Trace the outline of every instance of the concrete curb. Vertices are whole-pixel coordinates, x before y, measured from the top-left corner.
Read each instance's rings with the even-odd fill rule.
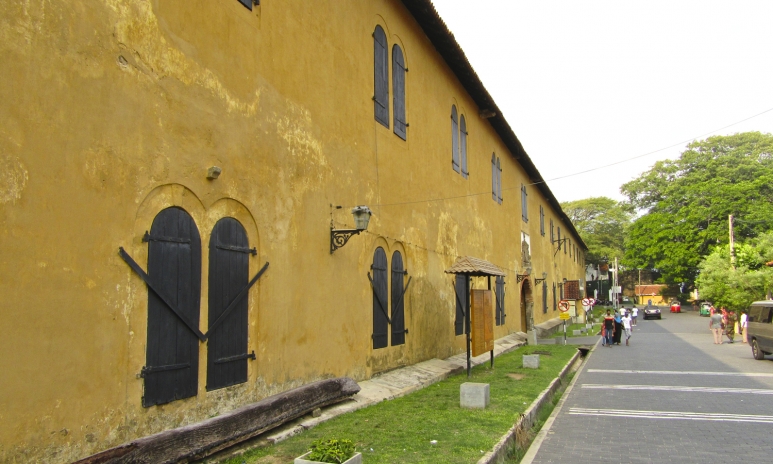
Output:
[[[494,463],[499,464],[504,463],[507,456],[507,452],[515,442],[516,434],[520,432],[530,430],[535,423],[544,405],[551,400],[575,364],[582,361],[581,352],[577,351],[574,356],[570,359],[559,374],[550,384],[532,403],[520,417],[516,423],[500,440],[496,445],[477,462],[479,464],[490,464]]]

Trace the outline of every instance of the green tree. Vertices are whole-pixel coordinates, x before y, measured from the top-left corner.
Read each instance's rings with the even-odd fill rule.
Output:
[[[699,273],[696,281],[701,297],[712,301],[716,307],[724,306],[734,310],[742,310],[747,308],[751,302],[765,298],[766,294],[771,288],[771,281],[773,277],[773,270],[764,264],[770,257],[773,252],[773,232],[762,234],[758,239],[736,246],[736,265],[734,269],[731,263],[729,245],[717,246],[699,265]]]
[[[636,179],[623,185],[620,190],[628,197],[630,205],[643,213],[629,228],[625,244],[627,264],[632,267],[656,269],[661,273],[663,282],[669,284],[694,281],[700,261],[718,244],[728,242],[728,215],[735,215],[735,238],[741,243],[773,227],[773,135],[755,132],[718,136],[691,143],[677,160],[658,161],[652,168]]]
[[[586,199],[561,203],[561,207],[571,220],[583,240],[588,247],[588,251],[586,255],[586,263],[597,263],[603,258],[611,259],[624,256],[624,242],[626,230],[633,218],[632,209],[625,204],[606,197],[593,197]]]

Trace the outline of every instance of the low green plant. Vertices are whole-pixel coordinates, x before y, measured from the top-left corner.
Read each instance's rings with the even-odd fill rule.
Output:
[[[345,439],[320,439],[312,442],[310,446],[311,453],[307,458],[308,460],[334,464],[340,464],[351,458],[355,453],[355,445],[351,440]]]

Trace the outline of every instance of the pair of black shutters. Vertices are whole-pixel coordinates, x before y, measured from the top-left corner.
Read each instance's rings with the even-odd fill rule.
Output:
[[[388,47],[386,35],[382,27],[377,25],[373,33],[374,43],[374,114],[377,121],[389,129],[389,86]],[[392,48],[392,73],[393,107],[394,111],[393,132],[405,141],[407,137],[407,131],[405,97],[405,77],[407,70],[401,48],[396,43]]]
[[[222,218],[214,227],[209,245],[209,321],[207,365],[207,391],[247,382],[247,360],[255,356],[247,353],[248,317],[248,297],[243,297],[224,315],[226,308],[248,284],[249,254],[247,235],[239,222],[232,218]],[[148,291],[148,326],[146,356],[146,365],[142,373],[145,384],[143,406],[147,407],[197,395],[198,384],[199,336],[176,314],[165,304],[155,291]],[[176,206],[161,211],[154,220],[148,239],[148,275],[156,289],[168,299],[194,328],[199,326],[201,267],[201,242],[195,223],[188,213]]]
[[[404,312],[405,304],[405,293],[410,282],[403,286],[404,278],[407,273],[405,269],[401,253],[397,250],[392,254],[391,277],[391,304],[388,306],[388,283],[387,279],[389,271],[386,254],[383,248],[378,247],[374,253],[374,258],[371,268],[373,275],[371,282],[373,293],[373,349],[388,347],[389,342],[388,338],[390,325],[391,327],[391,346],[404,345],[406,332]],[[391,309],[388,316],[387,307]]]
[[[460,335],[464,334],[465,314],[466,302],[469,301],[470,283],[470,277],[462,274],[457,274],[455,282],[456,304],[455,331],[455,335]],[[497,326],[505,324],[506,313],[505,312],[505,281],[503,276],[497,276],[495,282],[495,323]]]

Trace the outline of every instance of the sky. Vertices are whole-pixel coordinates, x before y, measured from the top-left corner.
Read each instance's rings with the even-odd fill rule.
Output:
[[[749,131],[773,133],[773,0],[671,0],[667,1],[609,0],[431,0],[557,199],[562,202],[600,196],[623,200],[619,186],[647,171],[658,160],[677,159],[690,141]]]

